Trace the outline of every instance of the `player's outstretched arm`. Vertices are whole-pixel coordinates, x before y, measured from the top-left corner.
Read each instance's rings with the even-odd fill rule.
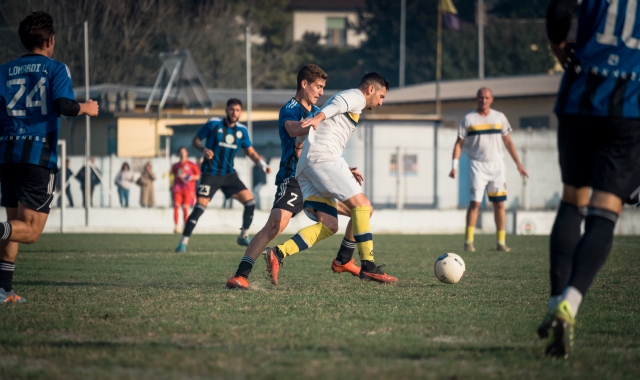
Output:
[[[99,110],[99,106],[98,102],[91,99],[90,99],[83,103],[78,103],[80,107],[80,109],[78,115],[87,115],[93,117],[94,117],[98,116]]]
[[[502,136],[505,147],[514,161],[517,167],[519,174],[523,177],[529,178],[528,173],[520,162],[516,150],[515,145],[508,134]]]
[[[309,132],[309,127],[302,127],[302,122],[300,121],[287,120],[286,122],[285,120],[284,126],[288,133],[290,137],[306,136]]]
[[[324,112],[319,112],[317,115],[312,118],[310,118],[302,120],[300,124],[301,128],[306,128],[313,127],[315,130],[319,124],[326,119],[326,116]],[[307,132],[308,134],[308,129]]]
[[[462,138],[458,137],[456,142],[454,145],[453,153],[452,158],[452,168],[448,176],[455,179],[457,171],[458,164],[462,149],[462,145],[464,141]]]
[[[260,165],[264,171],[268,174],[271,173],[271,169],[261,157],[255,150],[251,145],[250,147],[243,149],[245,153],[256,165]]]

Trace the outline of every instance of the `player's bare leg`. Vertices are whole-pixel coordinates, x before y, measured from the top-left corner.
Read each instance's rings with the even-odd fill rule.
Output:
[[[237,238],[237,243],[242,246],[248,246],[251,240],[248,236],[248,230],[251,225],[253,219],[255,208],[255,201],[252,193],[248,189],[244,189],[239,192],[232,195],[232,198],[237,200],[244,205],[243,219],[242,226],[240,230],[240,233]]]
[[[465,239],[464,250],[473,252],[475,249],[473,244],[474,240],[475,227],[476,225],[480,207],[482,202],[470,201],[466,216],[466,222]]]
[[[267,264],[267,268],[271,281],[274,285],[278,285],[278,274],[284,258],[309,248],[318,242],[327,238],[335,234],[338,230],[338,218],[332,215],[318,210],[316,210],[315,215],[317,223],[304,228],[291,238],[282,244],[275,247],[267,247],[264,252],[264,257]]]
[[[0,241],[0,302],[5,303],[22,303],[27,300],[19,296],[12,291],[12,283],[16,260],[19,247],[19,243],[29,244],[36,243],[43,230],[49,214],[38,212],[25,206],[20,201],[17,208],[7,208],[7,221],[4,225],[4,234],[7,238]]]
[[[494,218],[496,226],[497,246],[497,250],[500,251],[509,252],[510,248],[506,246],[506,211],[504,205],[504,200],[499,202],[492,202],[494,211]]]

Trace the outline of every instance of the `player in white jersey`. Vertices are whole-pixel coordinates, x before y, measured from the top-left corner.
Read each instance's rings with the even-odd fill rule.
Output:
[[[507,251],[511,250],[506,245],[506,213],[504,207],[504,202],[507,198],[506,183],[503,158],[502,143],[514,161],[521,176],[528,178],[528,173],[519,161],[515,146],[509,135],[511,127],[505,115],[500,112],[490,108],[494,100],[490,89],[483,87],[477,91],[477,109],[467,114],[460,123],[458,137],[454,147],[452,169],[449,176],[455,179],[459,159],[463,144],[467,140],[467,151],[470,161],[470,204],[467,212],[464,251],[475,251],[473,244],[475,227],[480,206],[486,189],[489,200],[493,204],[497,234],[497,251]]]
[[[315,116],[302,122],[300,127],[312,127],[304,144],[297,167],[296,174],[304,199],[304,209],[306,214],[318,223],[305,228],[282,245],[266,249],[265,256],[269,273],[278,271],[283,257],[290,251],[295,251],[301,247],[308,247],[338,232],[337,201],[342,202],[351,212],[352,227],[361,262],[359,277],[363,280],[385,283],[396,282],[397,278],[386,274],[381,269],[382,265],[378,266],[374,264],[372,235],[370,229],[370,219],[373,209],[370,202],[362,192],[361,185],[363,177],[358,173],[351,170],[342,155],[344,148],[352,133],[357,127],[360,115],[363,109],[373,109],[381,105],[389,87],[389,82],[378,73],[368,73],[363,78],[358,88],[340,92],[331,98]]]

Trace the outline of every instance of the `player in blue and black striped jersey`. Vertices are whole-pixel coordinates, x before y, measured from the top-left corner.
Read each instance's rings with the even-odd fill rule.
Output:
[[[298,159],[300,155],[301,146],[296,146],[296,137],[301,136],[306,136],[309,130],[300,126],[302,120],[315,116],[319,109],[315,104],[323,93],[327,75],[321,68],[313,64],[307,64],[297,73],[297,90],[295,96],[281,108],[278,122],[282,153],[279,170],[276,177],[277,189],[273,206],[266,225],[256,234],[250,243],[240,263],[236,274],[227,281],[227,288],[247,288],[249,275],[257,258],[269,242],[279,235],[286,227],[291,219],[303,210],[303,196],[295,176]],[[352,259],[355,243],[349,223],[346,236],[342,244],[336,260],[332,266],[335,272],[352,271],[357,275],[359,271],[359,267],[353,263]],[[348,215],[348,209],[340,203],[342,213]],[[275,280],[272,276],[272,281],[277,284],[277,270]]]
[[[208,204],[219,188],[227,198],[232,197],[244,205],[242,228],[237,239],[239,245],[247,246],[250,241],[247,232],[252,222],[255,206],[255,201],[251,193],[239,178],[234,167],[234,159],[239,148],[243,149],[246,155],[256,164],[261,166],[266,173],[271,173],[270,169],[253,147],[246,127],[238,122],[242,109],[242,102],[237,99],[229,99],[225,108],[226,117],[222,119],[218,118],[212,118],[198,131],[191,144],[205,155],[201,167],[201,176],[197,191],[197,204],[189,216],[176,252],[185,253],[188,241],[198,220],[204,212]]]
[[[60,115],[75,116],[82,114],[98,116],[98,102],[89,100],[85,103],[76,103],[69,70],[65,64],[52,59],[55,43],[53,17],[43,12],[34,12],[19,23],[19,36],[28,54],[0,66],[0,184],[2,196],[0,203],[7,211],[7,222],[0,223],[0,303],[26,302],[12,290],[12,280],[19,243],[33,244],[39,237],[48,217],[55,184],[54,176],[57,171],[57,151]]]
[[[550,270],[551,294],[546,315],[538,330],[540,338],[547,338],[546,354],[555,357],[568,357],[572,347],[576,314],[583,298],[610,252],[615,225],[625,202],[636,203],[640,189],[640,25],[637,18],[636,0],[552,0],[547,13],[547,30],[552,49],[565,69],[555,108],[559,123],[558,130],[559,159],[564,187],[562,201],[552,230],[550,242]],[[577,11],[578,23],[576,41],[572,45],[566,41],[571,21]],[[585,233],[581,235],[581,224],[585,220]]]

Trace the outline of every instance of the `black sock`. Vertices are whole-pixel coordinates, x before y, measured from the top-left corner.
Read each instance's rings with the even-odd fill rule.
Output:
[[[240,276],[248,279],[249,276],[251,272],[255,262],[252,258],[247,256],[243,256],[243,257],[236,273],[236,276]]]
[[[243,218],[243,222],[242,229],[245,230],[249,229],[252,223],[255,207],[255,201],[256,200],[252,199],[243,204],[244,206]]]
[[[374,262],[366,260],[361,260],[361,270],[370,272],[374,270],[375,270],[376,267]]]
[[[343,265],[347,263],[352,259],[354,251],[355,251],[356,245],[355,241],[350,241],[345,238],[343,238],[341,245],[337,254],[336,261]]]
[[[593,208],[589,207],[585,223],[585,232],[576,249],[574,254],[571,278],[568,285],[575,287],[584,296],[591,285],[597,273],[605,262],[611,249],[613,238],[614,230],[618,215],[613,212],[606,210]]]
[[[8,222],[1,222],[0,225],[0,240],[8,240],[10,237],[12,233],[12,228],[10,223]]]
[[[191,235],[199,219],[205,211],[205,207],[201,204],[197,204],[189,216],[182,235],[188,237]]]
[[[12,283],[13,275],[15,267],[15,264],[11,262],[3,260],[0,260],[0,287],[9,293],[12,289]]]
[[[551,296],[556,296],[561,295],[569,282],[573,260],[573,255],[580,239],[581,235],[581,225],[584,218],[584,212],[576,206],[565,202],[561,202],[553,227],[550,238],[550,270]]]
[[[284,259],[284,255],[278,247],[276,246],[274,249],[276,254],[278,256],[280,263]]]

